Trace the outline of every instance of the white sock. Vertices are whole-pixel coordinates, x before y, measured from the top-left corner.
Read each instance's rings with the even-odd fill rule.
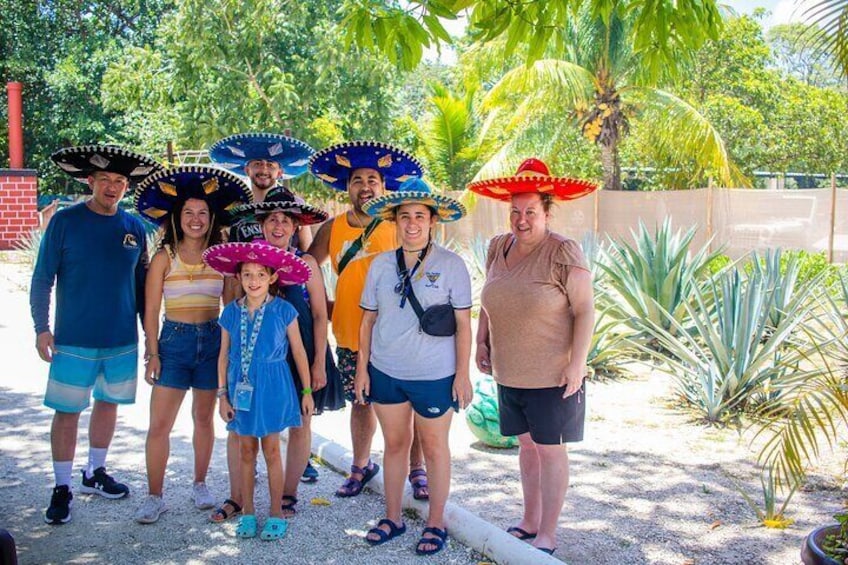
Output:
[[[73,461],[53,461],[53,467],[56,486],[68,486],[70,489],[71,474],[72,476]]]
[[[105,462],[108,450],[108,448],[99,448],[89,447],[88,463],[88,467],[86,471],[86,476],[91,477],[96,469],[101,467],[105,467]]]

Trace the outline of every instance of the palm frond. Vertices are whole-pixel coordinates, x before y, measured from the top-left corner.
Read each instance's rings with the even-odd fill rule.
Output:
[[[843,77],[848,81],[848,0],[823,0],[809,8],[803,13],[807,23],[819,28],[818,33],[814,34],[813,43],[814,47],[831,55]]]
[[[707,119],[688,103],[667,91],[637,87],[627,88],[627,94],[642,112],[644,121],[651,124],[650,136],[655,146],[661,153],[684,162],[691,160],[694,164],[694,173],[712,175],[728,186],[750,186],[750,182],[732,162],[723,140],[718,132]]]
[[[581,103],[591,99],[593,90],[593,76],[587,69],[576,64],[560,60],[542,59],[529,66],[519,66],[506,73],[488,92],[481,103],[481,111],[487,112],[496,107],[527,98],[543,101],[546,105],[550,105],[552,98],[565,102],[572,108]]]

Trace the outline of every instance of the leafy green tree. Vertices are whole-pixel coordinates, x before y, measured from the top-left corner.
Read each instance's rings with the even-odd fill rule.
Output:
[[[485,42],[504,37],[506,57],[523,48],[527,64],[544,56],[551,46],[561,51],[568,47],[566,32],[571,26],[578,8],[583,8],[608,24],[619,9],[617,0],[526,0],[519,2],[512,0],[409,0],[405,2],[366,0],[346,0],[343,6],[349,38],[364,47],[381,51],[403,68],[413,69],[420,61],[424,48],[453,42],[440,20],[455,20],[460,13],[467,11],[469,30],[475,41]],[[671,55],[700,42],[703,37],[714,36],[720,25],[720,15],[715,0],[667,2],[656,2],[652,0],[630,0],[627,8],[640,15],[633,19],[630,31],[633,49],[642,53],[645,68],[656,74],[663,72]]]
[[[709,122],[688,103],[657,85],[674,77],[677,64],[692,54],[690,47],[709,37],[710,29],[705,29],[662,53],[663,63],[659,64],[660,53],[639,46],[640,21],[652,15],[641,11],[641,3],[622,0],[613,0],[607,4],[608,13],[596,13],[589,2],[583,5],[562,31],[561,43],[566,47],[562,52],[551,53],[557,57],[538,60],[528,66],[522,65],[507,72],[487,94],[482,108],[490,113],[492,124],[491,133],[506,141],[522,137],[532,123],[550,123],[555,115],[566,113],[574,117],[584,138],[597,146],[600,152],[604,189],[621,190],[620,145],[629,132],[632,118],[639,118],[655,152],[672,165],[685,168],[689,178],[712,174],[727,181],[745,182],[730,162],[721,138]],[[560,130],[550,128],[547,133],[553,137],[560,135]]]
[[[844,140],[848,134],[845,120],[839,117],[845,110],[848,97],[839,89],[810,86],[791,76],[776,63],[757,17],[743,16],[729,19],[719,37],[709,41],[700,49],[685,73],[685,79],[675,85],[676,91],[695,105],[720,132],[734,161],[749,175],[756,170],[776,171],[803,171],[823,173],[845,170]]]
[[[62,146],[81,143],[112,142],[134,145],[134,138],[125,135],[122,115],[104,110],[101,102],[100,79],[109,63],[117,58],[124,47],[144,44],[152,39],[159,17],[171,7],[170,0],[125,0],[105,1],[47,0],[0,0],[3,24],[0,28],[0,75],[9,80],[18,80],[24,84],[24,109],[26,166],[39,170],[40,190],[58,192],[77,189],[79,185],[60,173],[49,160],[49,155]],[[7,153],[6,138],[0,139],[0,151]],[[7,105],[1,103],[0,116],[6,119]]]
[[[833,87],[841,84],[832,56],[816,48],[811,39],[819,29],[808,24],[798,23],[775,25],[767,31],[767,39],[771,48],[775,64],[780,70],[807,85],[821,87]]]
[[[155,44],[126,52],[124,58],[111,66],[104,77],[106,107],[140,117],[135,133],[149,146],[163,147],[166,140],[174,140],[178,148],[202,148],[218,138],[238,131],[290,129],[294,134],[319,146],[342,138],[363,137],[391,139],[397,94],[402,78],[390,63],[345,47],[334,1],[291,3],[278,0],[216,0],[209,2],[185,1],[161,23]]]

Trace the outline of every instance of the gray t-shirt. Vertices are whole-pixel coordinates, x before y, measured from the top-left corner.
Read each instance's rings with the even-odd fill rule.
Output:
[[[434,380],[448,377],[456,374],[456,353],[455,336],[445,337],[431,336],[420,330],[418,317],[407,299],[404,308],[400,308],[400,295],[394,290],[399,282],[395,250],[376,255],[369,269],[360,303],[362,309],[379,312],[372,334],[370,362],[381,371],[400,380]],[[423,309],[436,305],[449,303],[456,309],[469,309],[472,303],[470,278],[463,260],[456,254],[434,244],[427,256],[413,277],[413,290]]]

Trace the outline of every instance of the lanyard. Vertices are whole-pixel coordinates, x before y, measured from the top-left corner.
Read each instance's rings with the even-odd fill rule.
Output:
[[[248,310],[245,299],[240,308],[240,339],[241,361],[241,370],[243,382],[249,383],[248,373],[251,363],[259,331],[264,317],[264,313],[267,300],[256,310],[253,327],[249,339],[247,335],[248,315]]]
[[[404,308],[407,299],[411,291],[413,277],[422,263],[429,248],[429,244],[420,251],[416,262],[411,271],[405,268],[405,261],[403,258],[403,251],[400,247],[396,252],[398,267],[398,274],[400,281],[395,288],[395,292],[401,295],[400,308]]]

